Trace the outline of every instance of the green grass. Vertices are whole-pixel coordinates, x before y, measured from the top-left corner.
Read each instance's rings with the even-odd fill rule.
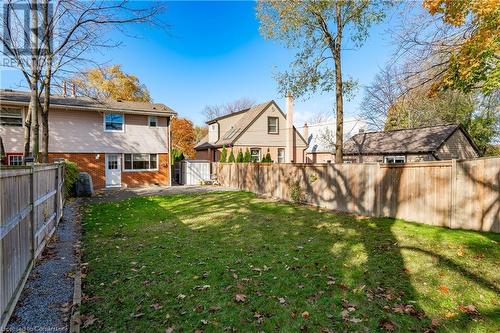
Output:
[[[444,331],[500,332],[499,283],[500,235],[438,228],[390,219],[358,218],[349,215],[329,213],[312,208],[264,200],[244,191],[129,199],[121,202],[89,206],[84,213],[84,260],[87,271],[83,283],[84,301],[82,307],[83,320],[88,332],[162,332],[175,326],[175,331],[188,332],[199,329],[205,332],[236,331],[294,332],[305,330],[310,332],[351,331],[422,331],[429,329]],[[236,294],[246,295],[244,303],[235,301]]]

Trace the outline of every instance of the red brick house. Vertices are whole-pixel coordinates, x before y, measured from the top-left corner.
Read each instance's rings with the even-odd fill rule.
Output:
[[[52,96],[49,117],[49,159],[65,158],[78,164],[80,171],[88,172],[92,178],[95,189],[107,187],[132,187],[148,185],[170,185],[170,162],[170,120],[177,113],[163,104],[109,100],[99,101],[85,97]],[[9,90],[0,90],[0,136],[2,137],[9,166],[19,164],[22,162],[24,122],[29,104],[29,93]]]

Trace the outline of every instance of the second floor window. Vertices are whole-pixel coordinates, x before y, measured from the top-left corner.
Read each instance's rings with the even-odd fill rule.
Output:
[[[105,131],[112,131],[123,132],[124,128],[124,115],[122,114],[105,114]]]
[[[10,155],[9,157],[8,164],[11,166],[18,166],[22,165],[23,160],[23,156],[21,155]]]
[[[17,127],[22,127],[23,123],[22,122],[22,110],[20,109],[2,108],[0,110],[0,125],[2,126]]]
[[[155,116],[150,116],[149,115],[148,120],[149,127],[156,127],[158,126],[157,117]]]
[[[277,117],[268,117],[268,133],[271,134],[278,134],[279,128],[279,118]]]
[[[285,163],[285,149],[283,148],[278,148],[278,163]]]
[[[385,156],[384,159],[384,163],[395,164],[402,164],[406,162],[405,156]]]

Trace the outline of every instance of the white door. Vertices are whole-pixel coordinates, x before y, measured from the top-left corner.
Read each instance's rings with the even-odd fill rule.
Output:
[[[121,187],[121,154],[106,154],[106,173],[105,171],[106,177],[106,187]]]

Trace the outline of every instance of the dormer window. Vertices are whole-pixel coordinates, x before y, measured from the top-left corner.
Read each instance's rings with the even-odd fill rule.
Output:
[[[107,132],[123,132],[124,130],[124,114],[106,113],[104,116],[104,130]]]

